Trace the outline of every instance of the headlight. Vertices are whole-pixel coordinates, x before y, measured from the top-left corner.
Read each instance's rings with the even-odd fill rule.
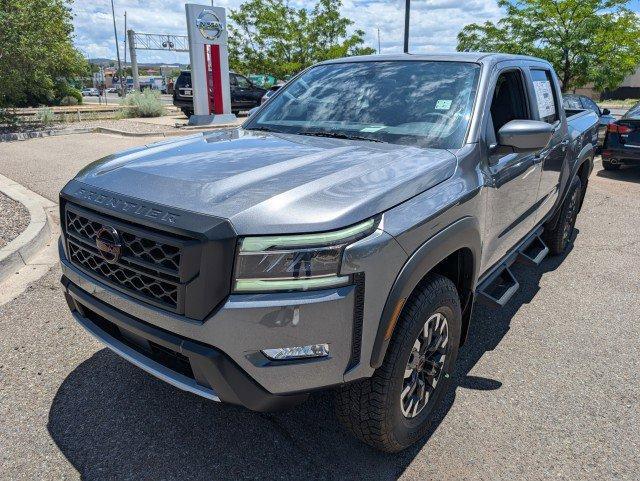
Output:
[[[278,236],[245,237],[240,240],[235,266],[234,292],[245,292],[285,291],[317,289],[347,285],[350,281],[350,276],[339,276],[342,255],[345,247],[351,243],[368,235],[375,230],[375,222],[373,218],[363,222],[341,230],[321,233]]]

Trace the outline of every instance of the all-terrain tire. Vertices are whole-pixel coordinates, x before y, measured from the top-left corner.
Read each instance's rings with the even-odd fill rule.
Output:
[[[397,323],[382,365],[374,372],[373,377],[347,384],[336,391],[336,412],[342,423],[360,440],[380,450],[387,452],[397,452],[411,445],[427,433],[433,412],[447,390],[457,356],[460,341],[462,318],[458,292],[452,281],[441,275],[433,274],[424,279],[407,301]],[[435,387],[423,409],[413,418],[404,417],[401,406],[401,395],[408,361],[419,335],[424,330],[427,319],[440,312],[446,319],[448,326],[448,339],[444,363]]]
[[[602,163],[604,170],[611,171],[619,170],[621,166],[620,164],[614,164],[608,161],[603,160]]]
[[[558,255],[564,252],[572,238],[577,217],[578,212],[580,208],[582,199],[582,185],[580,179],[576,176],[573,180],[570,186],[569,191],[560,209],[557,221],[552,229],[550,226],[544,228],[542,237],[549,249],[550,255]]]

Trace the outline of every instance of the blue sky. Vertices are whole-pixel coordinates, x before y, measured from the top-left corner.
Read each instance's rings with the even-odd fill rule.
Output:
[[[410,50],[414,52],[450,51],[455,49],[457,32],[467,23],[497,20],[502,14],[495,0],[412,0],[412,9]],[[404,16],[404,0],[343,0],[342,14],[355,21],[354,27],[365,31],[367,45],[377,49],[377,29],[380,29],[382,53],[401,53]],[[186,34],[184,3],[208,4],[208,0],[114,0],[121,53],[123,54],[122,40],[124,33],[124,12],[127,11],[128,27],[140,32]],[[75,0],[73,5],[76,46],[89,58],[104,57],[115,58],[115,47],[110,0]],[[188,54],[148,51],[139,51],[138,56],[139,62],[188,63]],[[214,5],[237,9],[242,0],[216,0]],[[635,11],[640,12],[640,0],[634,0],[628,4]],[[312,2],[301,0],[290,0],[290,4],[298,7]]]

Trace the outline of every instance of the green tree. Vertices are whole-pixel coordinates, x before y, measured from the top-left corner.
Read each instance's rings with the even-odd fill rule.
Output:
[[[249,0],[241,5],[239,9],[230,11],[229,41],[230,61],[231,68],[246,73],[269,74],[281,79],[298,72],[316,62],[328,59],[354,55],[366,55],[374,53],[375,49],[364,46],[364,31],[356,30],[349,35],[348,29],[353,23],[350,19],[342,17],[339,12],[341,0],[319,0],[311,10],[293,8],[284,0]]]
[[[634,72],[640,62],[640,17],[626,7],[629,0],[498,0],[498,5],[506,10],[506,16],[496,23],[472,24],[465,26],[458,36],[458,51],[489,51],[531,55],[547,59],[557,71],[565,92],[592,83],[597,90],[613,89],[619,86],[624,78]]]
[[[58,101],[68,93],[70,79],[88,74],[88,66],[86,61],[74,47],[72,42],[73,26],[69,0],[0,0],[0,108],[7,107],[35,106],[41,104],[50,104]]]

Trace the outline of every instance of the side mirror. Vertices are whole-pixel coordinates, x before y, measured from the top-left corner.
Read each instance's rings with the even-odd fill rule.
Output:
[[[250,116],[254,114],[259,108],[260,107],[255,107],[249,110],[247,115]]]
[[[554,126],[545,122],[533,120],[512,120],[499,129],[497,137],[500,145],[512,147],[517,151],[539,150],[543,148],[548,144],[552,137],[554,132]]]
[[[609,109],[606,108],[602,110],[601,115],[610,115],[610,113],[611,113]]]

